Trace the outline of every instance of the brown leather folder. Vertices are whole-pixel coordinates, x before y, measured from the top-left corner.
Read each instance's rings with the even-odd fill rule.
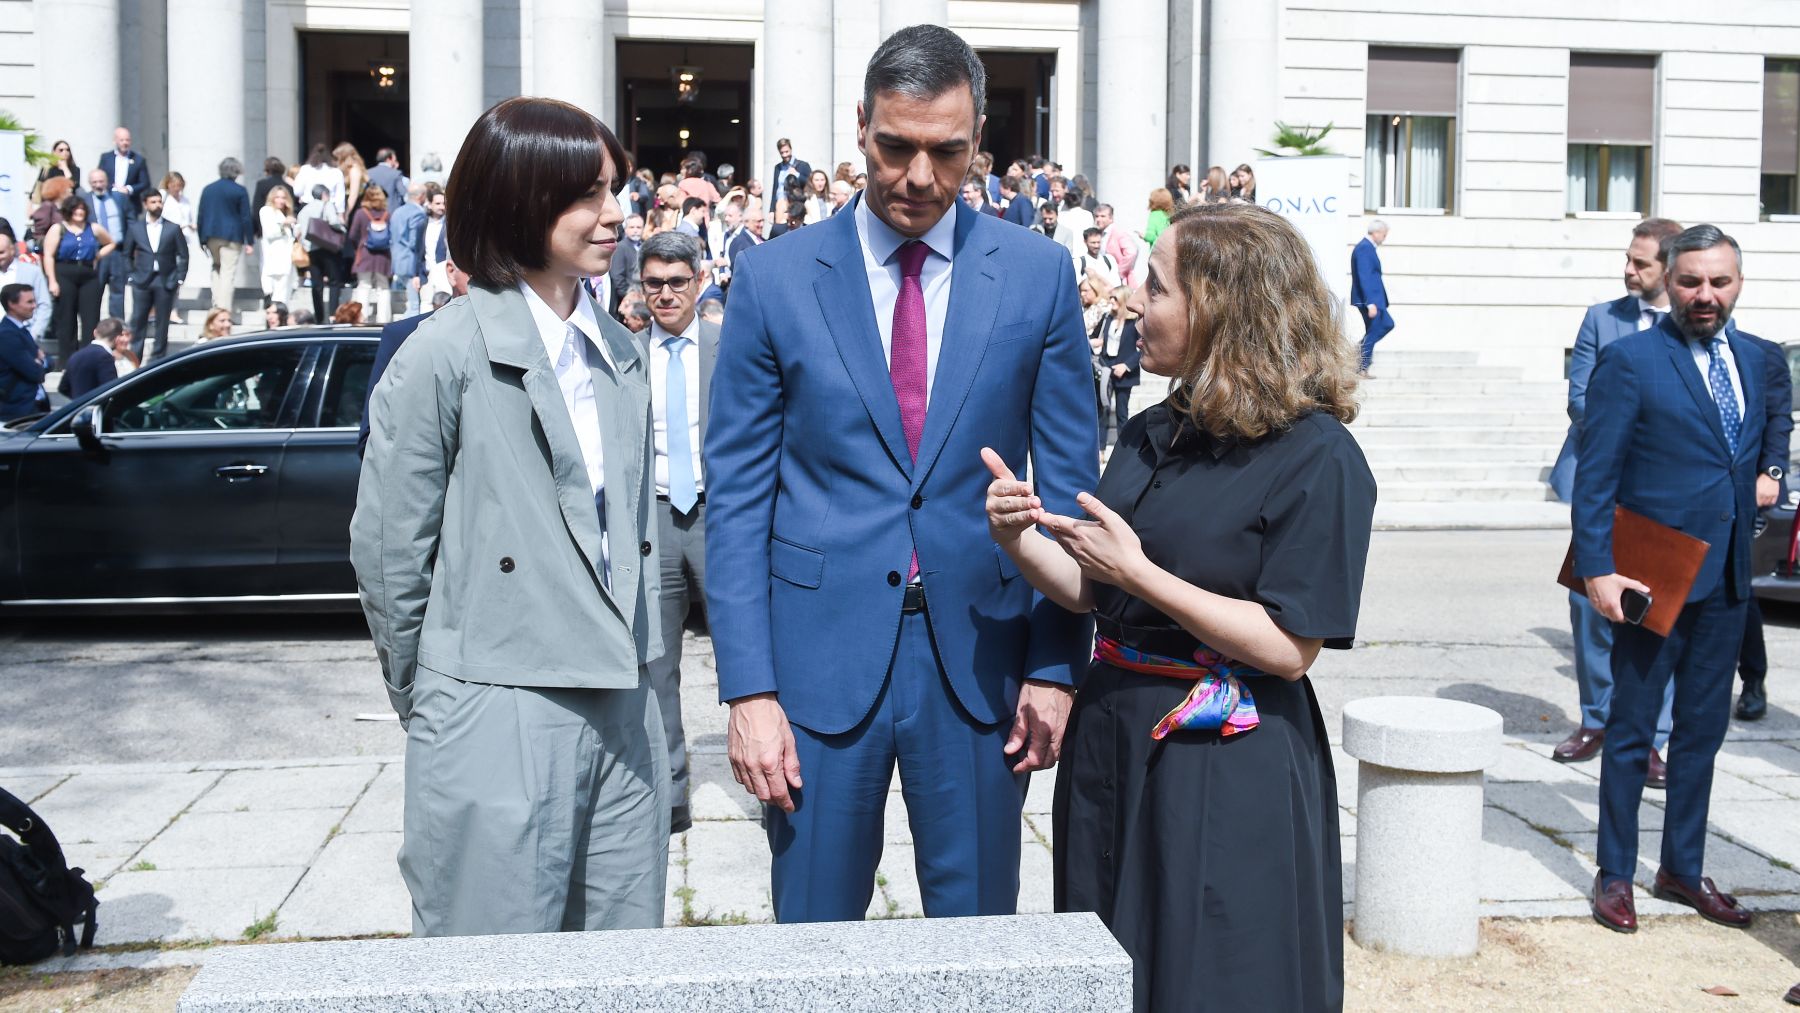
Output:
[[[1673,628],[1709,549],[1708,543],[1620,506],[1615,507],[1613,541],[1615,572],[1642,582],[1651,589],[1652,605],[1642,624],[1644,628],[1666,637]],[[1574,576],[1574,548],[1572,543],[1558,578],[1559,583],[1579,594],[1586,595],[1585,583]]]

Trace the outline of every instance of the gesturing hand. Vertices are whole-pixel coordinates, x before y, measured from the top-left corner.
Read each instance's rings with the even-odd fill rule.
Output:
[[[984,447],[981,451],[982,459],[995,478],[987,490],[986,508],[991,536],[995,542],[1003,546],[1016,542],[1024,532],[1034,525],[1042,511],[1042,504],[1029,483],[1019,481],[995,451]]]
[[[802,788],[801,773],[793,733],[783,710],[773,693],[750,696],[732,701],[729,716],[728,754],[735,780],[762,802],[777,805],[789,814],[796,809],[788,788]]]
[[[1129,590],[1150,563],[1143,551],[1139,537],[1121,517],[1091,494],[1078,494],[1077,502],[1094,520],[1082,520],[1040,511],[1039,522],[1080,567],[1085,577]]]

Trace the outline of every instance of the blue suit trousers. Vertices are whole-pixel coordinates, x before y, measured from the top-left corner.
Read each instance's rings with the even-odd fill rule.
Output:
[[[1667,757],[1668,787],[1661,856],[1662,866],[1673,875],[1690,879],[1703,875],[1706,828],[1715,755],[1723,741],[1729,724],[1734,673],[1746,624],[1747,601],[1730,597],[1722,580],[1719,587],[1702,600],[1688,602],[1667,639],[1631,624],[1615,624],[1612,658],[1614,689],[1602,760],[1597,858],[1602,871],[1610,876],[1630,877],[1636,872],[1639,806],[1647,774],[1648,749],[1666,684],[1674,682],[1674,724]]]
[[[898,763],[925,915],[932,917],[1014,914],[1017,909],[1021,844],[1020,821],[1028,775],[1015,775],[1003,748],[1012,723],[979,724],[960,705],[938,662],[925,613],[903,616],[889,674],[871,713],[847,733],[824,735],[793,725],[803,787],[794,792],[794,813],[766,806],[764,822],[771,843],[773,904],[778,922],[861,920],[868,911],[884,840],[884,821],[894,769]],[[829,664],[830,651],[821,644],[820,663]]]
[[[1596,611],[1585,595],[1570,592],[1570,616],[1575,649],[1575,664],[1581,710],[1581,723],[1584,728],[1601,729],[1606,727],[1613,697],[1614,680],[1611,659],[1613,644],[1613,625]],[[1662,707],[1657,721],[1654,747],[1660,750],[1667,746],[1671,732],[1674,685],[1672,679],[1664,692]]]
[[[1395,322],[1384,305],[1373,320],[1368,316],[1366,307],[1358,307],[1365,329],[1365,335],[1361,343],[1360,368],[1366,372],[1370,366],[1375,345],[1394,329]]]

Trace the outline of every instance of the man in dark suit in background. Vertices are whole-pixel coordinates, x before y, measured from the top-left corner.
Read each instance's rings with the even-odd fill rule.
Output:
[[[365,391],[364,409],[359,426],[358,449],[359,457],[363,455],[370,433],[368,408],[369,398],[395,354],[426,318],[435,311],[434,307],[422,313],[390,322],[383,328]],[[453,297],[466,296],[470,278],[446,257],[444,266]]]
[[[1389,302],[1382,275],[1382,268],[1377,250],[1389,234],[1389,226],[1381,219],[1372,219],[1367,226],[1367,234],[1354,248],[1352,256],[1352,279],[1351,304],[1357,307],[1363,320],[1365,335],[1361,344],[1360,371],[1368,376],[1374,346],[1393,329],[1395,323],[1388,312]]]
[[[790,139],[782,138],[777,141],[777,148],[780,160],[772,169],[765,188],[768,199],[766,208],[773,212],[778,197],[786,192],[787,178],[796,176],[803,182],[809,179],[812,169],[806,161],[794,158]]]
[[[132,202],[122,193],[110,188],[109,180],[104,171],[97,168],[89,172],[89,192],[84,195],[91,223],[103,229],[115,243],[122,243],[134,213]],[[108,315],[123,318],[125,289],[127,282],[124,257],[112,255],[98,259],[95,265],[98,281],[107,292],[106,303]]]
[[[189,266],[188,247],[180,227],[162,220],[164,198],[159,191],[149,190],[144,194],[142,219],[130,223],[116,259],[125,266],[134,304],[130,328],[134,341],[133,350],[142,355],[150,311],[154,307],[156,315],[155,336],[151,346],[154,358],[162,358],[167,352],[169,320],[180,287]]]
[[[212,260],[211,285],[211,306],[230,310],[235,289],[240,250],[245,257],[252,255],[252,221],[254,217],[246,191],[237,181],[244,171],[241,162],[234,157],[227,157],[219,164],[219,177],[202,190],[197,215],[198,233]]]
[[[108,180],[108,189],[119,194],[132,204],[134,211],[141,206],[142,196],[151,186],[147,161],[143,155],[133,150],[131,131],[121,126],[114,130],[114,147],[100,156],[97,164]]]
[[[759,245],[764,241],[765,214],[760,206],[751,203],[744,211],[743,227],[728,247],[729,260],[735,264],[742,253]]]
[[[1036,216],[1035,203],[1022,192],[1026,184],[1024,179],[1016,174],[1009,173],[1001,182],[1000,191],[1007,204],[1002,212],[1002,219],[1030,229]]]
[[[1589,308],[1579,329],[1570,359],[1568,405],[1571,426],[1549,480],[1558,498],[1572,504],[1578,449],[1586,411],[1587,390],[1599,353],[1616,340],[1655,327],[1669,310],[1665,272],[1659,258],[1661,242],[1681,232],[1681,225],[1668,219],[1650,218],[1635,225],[1625,257],[1624,279],[1627,295]],[[1612,626],[1594,610],[1585,594],[1570,592],[1570,611],[1581,716],[1577,728],[1552,751],[1558,762],[1583,762],[1602,749],[1613,690],[1611,662]],[[1666,693],[1649,761],[1647,786],[1660,789],[1667,783],[1661,752],[1668,742],[1674,689],[1672,682]]]
[[[1763,351],[1765,384],[1764,408],[1765,428],[1756,481],[1756,502],[1759,509],[1765,509],[1781,502],[1791,450],[1790,446],[1793,429],[1793,385],[1786,354],[1780,344],[1739,331],[1739,335]],[[1767,707],[1765,686],[1768,664],[1761,608],[1753,594],[1747,604],[1746,628],[1738,662],[1738,672],[1743,684],[1735,715],[1740,720],[1755,721],[1765,717]]]
[[[83,397],[88,393],[112,382],[118,378],[117,364],[118,352],[115,346],[122,347],[131,334],[120,319],[110,317],[100,321],[89,341],[76,351],[64,365],[58,389],[59,393],[72,399]]]
[[[389,209],[397,209],[406,202],[408,181],[401,168],[396,152],[391,148],[384,147],[377,152],[376,161],[368,170],[369,181],[382,189],[387,196]]]
[[[0,288],[0,364],[0,422],[7,422],[37,412],[37,392],[46,374],[46,358],[27,326],[36,308],[35,293],[30,285],[14,283]]]
[[[1666,682],[1675,681],[1675,720],[1668,752],[1668,794],[1654,896],[1693,907],[1709,920],[1732,927],[1748,927],[1752,914],[1703,874],[1713,763],[1730,721],[1732,676],[1744,633],[1751,589],[1750,544],[1756,518],[1755,481],[1765,431],[1763,351],[1727,326],[1743,285],[1741,254],[1737,242],[1712,225],[1699,225],[1668,239],[1661,248],[1672,312],[1656,328],[1616,341],[1601,352],[1589,385],[1573,504],[1575,569],[1596,609],[1614,624],[1614,690],[1602,760],[1597,872],[1591,905],[1596,921],[1619,932],[1637,929],[1632,883],[1638,856],[1639,810],[1652,737]],[[1623,592],[1657,593],[1614,564],[1614,506],[1621,506],[1707,542],[1708,550],[1668,638],[1624,621]]]

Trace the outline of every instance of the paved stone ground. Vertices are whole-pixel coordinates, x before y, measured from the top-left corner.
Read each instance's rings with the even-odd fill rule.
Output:
[[[33,802],[65,842],[70,860],[103,882],[99,941],[104,944],[407,933],[410,903],[393,861],[400,841],[402,768],[399,757],[350,757],[337,759],[2,768],[0,783]],[[1586,914],[1584,894],[1594,874],[1597,763],[1565,766],[1548,759],[1552,736],[1510,736],[1488,783],[1482,879],[1483,913],[1532,917]],[[768,849],[751,802],[730,778],[708,642],[690,635],[684,692],[694,753],[694,829],[673,841],[666,922],[670,924],[769,920]],[[1756,909],[1800,910],[1800,736],[1791,729],[1739,730],[1718,760],[1707,871]],[[908,917],[922,914],[903,802],[891,793],[884,853],[869,916]],[[1039,775],[1032,782],[1020,829],[1024,845],[1020,910],[1045,912],[1051,908],[1049,816],[1052,777]],[[1345,901],[1353,894],[1356,762],[1339,752],[1336,756],[1344,814]],[[1653,792],[1645,803],[1642,883],[1653,871],[1661,799]],[[1684,911],[1642,896],[1640,913]]]

